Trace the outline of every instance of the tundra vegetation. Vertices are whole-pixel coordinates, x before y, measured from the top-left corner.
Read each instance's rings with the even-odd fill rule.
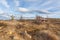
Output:
[[[50,19],[52,18],[48,19],[48,24],[47,22],[43,22],[42,20],[42,22],[37,19],[38,20],[33,21],[35,20],[22,20],[24,21],[16,20],[12,21],[14,18],[15,17],[11,16],[12,18],[12,20],[6,21],[7,20],[0,21],[0,40],[60,40],[60,19]],[[39,21],[39,23],[37,22]]]

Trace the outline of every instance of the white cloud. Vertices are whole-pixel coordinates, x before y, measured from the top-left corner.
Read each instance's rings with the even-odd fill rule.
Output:
[[[23,12],[28,12],[30,11],[26,8],[20,8],[22,7],[18,8],[18,11]]]
[[[33,10],[30,12],[36,12],[42,14],[50,14],[52,13],[47,10]]]
[[[9,8],[10,7],[8,3],[7,4],[7,0],[0,0],[0,3],[6,7]]]
[[[38,1],[40,0],[24,0],[26,1],[33,2]]]
[[[17,9],[17,11],[27,13],[27,12],[30,13],[31,11],[31,13],[35,12],[40,13],[46,13],[44,14],[49,13],[50,14],[52,13],[47,10],[28,10],[30,9],[20,7],[20,8]]]
[[[9,17],[10,16],[6,15],[6,12],[0,9],[0,16],[4,17],[9,18]]]
[[[4,17],[9,18],[9,16],[5,15],[0,15]]]
[[[52,7],[44,8],[46,10],[50,10],[54,8],[55,7],[50,6]]]
[[[3,15],[4,13],[4,11],[2,10],[0,10],[0,15]]]
[[[52,0],[49,0],[44,3],[40,5],[42,6],[48,5],[53,2],[52,1]]]
[[[0,12],[0,13],[4,13],[1,9]]]
[[[47,13],[51,14],[49,13],[52,13],[47,10],[41,10],[41,12]]]
[[[60,11],[56,11],[58,12],[53,12],[56,14],[60,15]]]
[[[15,6],[19,6],[19,0],[14,0]]]

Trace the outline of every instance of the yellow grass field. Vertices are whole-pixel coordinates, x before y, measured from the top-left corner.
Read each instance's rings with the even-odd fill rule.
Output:
[[[47,23],[42,23],[38,24],[34,23],[35,22],[31,20],[30,22],[30,20],[26,21],[15,21],[17,20],[9,21],[0,21],[0,40],[60,40],[60,19],[49,19],[48,25]]]

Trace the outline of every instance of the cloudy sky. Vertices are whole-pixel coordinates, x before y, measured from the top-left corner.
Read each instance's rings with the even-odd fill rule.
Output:
[[[60,0],[0,0],[0,19],[9,19],[12,14],[13,16],[14,14],[15,18],[19,18],[22,14],[24,17],[34,17],[36,14],[41,16],[46,17],[46,14],[42,14],[45,13],[52,13],[48,15],[50,16],[48,17],[56,18],[60,18]]]

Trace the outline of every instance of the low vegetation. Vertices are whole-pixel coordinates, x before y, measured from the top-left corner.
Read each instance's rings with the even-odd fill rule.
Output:
[[[57,20],[53,19],[49,19],[49,20],[48,24],[44,22],[45,23],[38,23],[37,25],[36,21],[31,21],[33,20],[29,21],[31,20],[27,21],[26,20],[24,21],[17,21],[15,20],[11,21],[13,20],[9,21],[0,21],[0,40],[60,40],[60,23],[59,24],[55,22],[60,22],[59,20],[55,19]]]

